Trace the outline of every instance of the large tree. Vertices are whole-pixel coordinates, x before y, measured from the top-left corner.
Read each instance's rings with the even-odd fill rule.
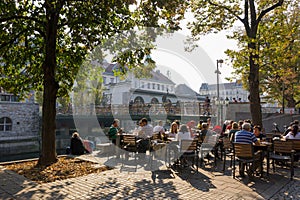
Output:
[[[214,0],[191,0],[191,8],[196,20],[190,24],[193,36],[197,39],[201,35],[232,28],[234,23],[238,21],[242,23],[246,38],[247,39],[243,41],[247,44],[248,52],[247,56],[250,69],[248,75],[248,83],[250,95],[249,97],[250,103],[250,109],[253,123],[262,125],[262,117],[260,101],[259,84],[259,71],[260,67],[257,61],[259,57],[257,49],[257,42],[258,27],[262,20],[267,14],[283,4],[284,0],[276,0],[278,1],[270,0],[259,1],[249,0],[224,0],[220,1]]]
[[[300,47],[300,20],[299,16],[300,6],[297,0],[291,0],[273,12],[268,14],[260,24],[258,29],[257,42],[257,50],[259,54],[259,60],[256,60],[260,66],[260,91],[266,101],[273,102],[281,102],[282,106],[285,105],[290,108],[294,108],[299,103],[300,89],[299,90],[300,73],[299,69],[300,61],[298,54]],[[246,77],[249,72],[249,66],[246,61],[246,57],[248,49],[244,43],[245,35],[242,30],[236,30],[234,33],[232,38],[238,40],[239,50],[228,50],[227,53],[231,58],[235,71],[235,75],[240,75],[246,86],[247,77]],[[286,100],[286,104],[282,102]]]
[[[120,32],[142,26],[154,27],[165,26],[172,28],[178,28],[178,21],[184,11],[183,3],[179,0],[152,1],[146,0],[141,1],[129,0],[76,0],[26,0],[22,1],[4,0],[0,2],[0,61],[1,65],[0,72],[1,76],[0,83],[7,90],[16,94],[20,94],[30,90],[43,90],[42,119],[42,147],[39,164],[46,165],[56,162],[55,131],[56,103],[57,97],[65,95],[70,89],[80,66],[88,52],[104,40]],[[146,49],[141,49],[134,51],[128,51],[119,57],[129,66],[133,66],[139,60],[145,59],[146,54],[141,54]]]

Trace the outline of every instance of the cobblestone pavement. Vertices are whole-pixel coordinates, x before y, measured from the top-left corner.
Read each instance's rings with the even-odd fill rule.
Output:
[[[114,169],[97,174],[92,174],[85,176],[58,181],[50,183],[38,184],[0,166],[0,199],[300,199],[300,170],[296,167],[294,180],[290,181],[288,177],[289,174],[287,170],[278,171],[275,174],[271,173],[269,177],[265,179],[256,177],[251,181],[246,177],[233,179],[229,168],[224,174],[217,168],[211,167],[208,165],[203,168],[199,168],[198,173],[194,169],[188,168],[174,171],[165,167],[164,163],[159,161],[153,161],[151,169],[147,160],[136,165],[131,164],[133,160],[122,164],[114,157],[101,157],[94,154],[82,156],[79,158],[89,160],[116,167]]]

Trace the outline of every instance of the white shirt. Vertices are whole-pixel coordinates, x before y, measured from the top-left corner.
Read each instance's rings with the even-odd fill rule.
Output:
[[[294,136],[292,132],[290,131],[285,137],[285,139],[300,139],[300,132],[299,132]]]
[[[156,133],[158,132],[163,133],[165,132],[163,126],[160,126],[158,125],[153,128],[153,132],[157,132]]]
[[[142,127],[141,128],[140,133],[139,131],[139,136],[145,139],[152,136],[153,134],[153,129],[152,125],[148,124]]]
[[[175,136],[177,137],[177,141],[181,141],[183,139],[192,139],[190,135],[190,132],[177,132],[179,133]]]

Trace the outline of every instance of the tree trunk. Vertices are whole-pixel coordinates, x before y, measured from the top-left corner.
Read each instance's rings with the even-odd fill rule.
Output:
[[[256,52],[256,44],[254,43],[249,43],[248,46],[250,50],[249,62],[250,66],[250,72],[248,77],[250,96],[249,95],[250,104],[250,108],[252,120],[253,124],[262,126],[262,118],[259,89],[259,66],[256,61],[257,61],[259,57],[258,55],[252,52]]]
[[[296,104],[296,102],[294,98],[293,94],[289,94],[291,93],[287,94],[284,94],[285,98],[287,101],[287,107],[290,108],[295,108]]]
[[[50,7],[54,5],[49,4],[47,8],[47,18],[45,44],[45,60],[43,64],[44,82],[43,84],[44,88],[43,97],[42,120],[42,147],[39,162],[40,165],[46,166],[56,162],[57,161],[56,148],[56,139],[55,135],[56,123],[56,101],[58,89],[59,87],[57,81],[55,80],[56,60],[56,46],[57,30],[58,14],[57,12],[53,12],[53,8]]]

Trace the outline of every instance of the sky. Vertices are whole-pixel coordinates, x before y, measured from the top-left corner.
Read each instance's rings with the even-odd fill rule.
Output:
[[[228,58],[224,52],[228,49],[236,49],[236,41],[227,39],[226,35],[230,34],[230,31],[222,31],[216,34],[211,34],[204,36],[197,42],[198,48],[191,52],[184,51],[185,46],[184,42],[190,34],[190,32],[186,27],[187,22],[193,20],[193,16],[191,14],[187,14],[185,20],[181,23],[182,30],[176,33],[170,38],[162,37],[158,39],[157,45],[157,49],[153,51],[151,56],[156,62],[159,70],[166,75],[168,70],[171,72],[170,79],[177,84],[185,84],[192,88],[194,91],[198,92],[202,83],[217,84],[217,74],[215,73],[217,68],[217,60],[224,59],[224,64],[219,64],[219,70],[222,74],[219,74],[219,83],[223,83],[228,82],[225,77],[230,77],[233,70]]]
[[[199,47],[191,52],[186,52],[184,49],[185,44],[184,44],[187,34],[183,31],[174,34],[172,37],[167,38],[163,37],[159,37],[157,41],[157,49],[152,52],[151,56],[156,62],[159,70],[166,75],[167,71],[171,72],[170,79],[177,84],[185,84],[192,88],[194,91],[198,92],[202,83],[217,84],[217,75],[215,72],[217,68],[217,59],[223,59],[224,63],[218,66],[221,73],[219,76],[219,83],[229,82],[225,78],[231,76],[232,68],[226,61],[227,57],[224,52],[227,49],[235,49],[235,41],[227,40],[225,31],[217,34],[212,34],[205,36],[197,43]]]

